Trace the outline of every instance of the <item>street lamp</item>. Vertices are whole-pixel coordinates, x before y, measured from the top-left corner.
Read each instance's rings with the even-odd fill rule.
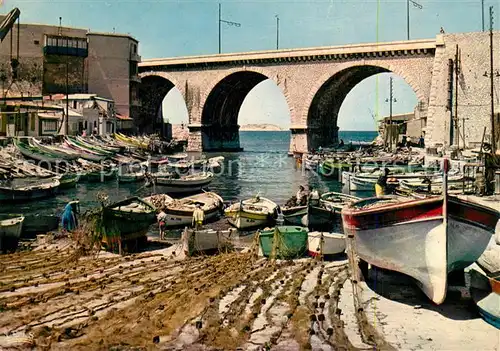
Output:
[[[497,71],[494,73],[493,65],[494,67],[493,56],[493,6],[489,6],[490,22],[490,73],[486,72],[482,75],[490,78],[490,92],[491,114],[490,118],[491,128],[491,150],[494,155],[496,150],[495,121],[494,108],[494,77],[500,77],[500,73]]]
[[[219,13],[218,28],[218,35],[219,33],[218,40],[218,51],[220,55],[221,53],[221,23],[224,23],[229,25],[230,26],[241,27],[241,24],[237,22],[234,22],[221,19],[221,3],[219,3],[219,8],[218,15]]]
[[[417,2],[412,0],[407,0],[407,40],[410,40],[410,12],[409,7],[410,9],[410,4],[411,2],[413,6],[419,9],[423,9],[423,6]]]
[[[279,22],[280,18],[279,20],[279,15],[275,15],[276,21],[276,50],[280,49],[279,48]]]
[[[389,102],[390,104],[390,119],[389,123],[390,129],[389,127],[390,134],[389,132],[390,140],[390,149],[392,150],[393,127],[392,126],[392,108],[393,102],[397,102],[397,101],[393,96],[393,79],[394,78],[390,77],[390,95],[389,99],[386,99],[385,102]]]

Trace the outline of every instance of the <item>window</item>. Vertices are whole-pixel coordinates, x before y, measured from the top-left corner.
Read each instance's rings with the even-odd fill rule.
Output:
[[[42,128],[44,132],[56,132],[57,130],[57,120],[43,120],[42,123]]]
[[[77,101],[73,101],[73,108],[76,109],[77,109]]]

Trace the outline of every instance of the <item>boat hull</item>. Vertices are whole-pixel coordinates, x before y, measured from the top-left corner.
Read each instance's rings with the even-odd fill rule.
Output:
[[[263,255],[266,257],[276,256],[274,258],[287,259],[297,258],[303,256],[307,250],[307,246],[308,232],[305,228],[293,226],[281,226],[267,231],[263,231],[259,233],[259,245]]]
[[[197,231],[188,229],[183,232],[181,240],[184,253],[188,256],[191,256],[198,253],[206,253],[212,251],[217,251],[220,249],[225,247],[229,242],[228,240],[232,234],[232,230],[220,231],[216,231],[212,229],[202,230]]]
[[[6,219],[4,216],[0,216],[0,253],[6,253],[15,251],[17,248],[19,239],[21,234],[24,217],[21,216],[17,217],[12,217],[8,215]]]
[[[270,221],[268,215],[260,215],[256,216],[254,215],[248,216],[248,214],[243,211],[228,217],[228,222],[232,225],[238,229],[248,229],[260,227],[267,225]]]
[[[446,297],[448,273],[454,270],[462,269],[476,261],[486,248],[494,230],[494,218],[499,216],[491,211],[482,214],[482,209],[477,206],[463,203],[456,199],[448,201],[449,216],[443,216],[443,197],[417,201],[411,201],[406,204],[391,206],[382,209],[362,211],[356,214],[349,210],[342,212],[345,232],[354,236],[356,252],[361,259],[377,267],[397,271],[413,277],[426,295],[436,304],[442,303]]]
[[[346,245],[345,240],[345,236],[342,234],[332,233],[310,232],[308,235],[308,254],[313,257],[319,256],[320,255],[326,258],[331,257],[340,253],[344,252]]]
[[[176,211],[165,210],[167,216],[165,220],[167,227],[175,227],[187,225],[191,225],[193,220],[192,212],[190,213],[176,213]],[[211,211],[207,211],[204,215],[205,221],[213,219],[219,215],[219,209]]]

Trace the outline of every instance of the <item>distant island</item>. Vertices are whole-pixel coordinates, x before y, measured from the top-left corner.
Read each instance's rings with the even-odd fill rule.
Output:
[[[242,131],[281,131],[285,129],[283,129],[277,125],[271,124],[248,124],[244,125],[241,125],[239,130]]]

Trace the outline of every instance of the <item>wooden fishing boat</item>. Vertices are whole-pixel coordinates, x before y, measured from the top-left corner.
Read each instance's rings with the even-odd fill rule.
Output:
[[[354,237],[356,252],[361,259],[375,266],[404,273],[416,279],[423,292],[436,304],[442,303],[446,297],[447,287],[447,274],[454,270],[461,269],[476,261],[486,248],[499,218],[499,212],[483,206],[445,194],[420,200],[411,198],[391,197],[370,198],[358,201],[348,205],[342,211],[343,222],[345,233]]]
[[[37,213],[33,214],[24,215],[24,220],[21,233],[21,237],[26,238],[31,238],[39,234],[45,234],[49,232],[57,230],[59,226],[60,221],[60,217],[56,215],[47,215]]]
[[[321,204],[327,209],[338,212],[339,213],[346,204],[359,200],[361,198],[354,196],[336,192],[329,192],[321,195],[320,200]]]
[[[67,149],[63,149],[55,146],[43,144],[43,143],[35,138],[30,138],[30,142],[32,146],[37,148],[46,153],[54,155],[54,156],[67,161],[77,160],[80,156],[77,152]]]
[[[81,150],[103,156],[110,157],[114,156],[115,153],[101,148],[88,143],[86,141],[77,139],[77,138],[69,136],[66,136],[65,139],[67,143],[71,146]]]
[[[163,210],[167,215],[165,222],[168,227],[175,227],[188,225],[192,224],[193,213],[198,203],[204,212],[205,221],[211,220],[217,217],[222,213],[223,205],[223,199],[215,193],[211,192],[207,192],[179,199],[176,199],[166,204]],[[149,198],[145,198],[144,201],[152,203]]]
[[[184,160],[180,160],[180,161],[172,163],[170,162],[166,164],[167,171],[168,170],[174,172],[180,173],[181,174],[185,174],[189,172],[189,170],[193,168],[193,163]]]
[[[63,189],[74,188],[78,182],[80,178],[80,175],[75,173],[66,173],[58,177],[59,183],[60,181],[59,189]]]
[[[106,155],[102,155],[91,152],[88,151],[81,148],[79,148],[72,146],[66,142],[65,143],[65,144],[60,146],[60,148],[74,152],[77,152],[79,155],[79,157],[87,161],[96,162],[94,163],[99,163],[107,159],[108,158]]]
[[[156,209],[149,203],[137,197],[132,197],[110,205],[103,208],[103,221],[104,231],[102,241],[108,248],[115,249],[118,247],[121,252],[124,242],[133,242],[137,245],[142,241],[147,241],[146,234],[151,224],[155,223],[156,219]],[[127,243],[129,249],[132,247]]]
[[[307,252],[308,230],[305,228],[294,226],[278,226],[271,230],[260,231],[258,234],[259,244],[260,250],[263,256],[268,257],[282,259],[290,259],[302,257]]]
[[[286,207],[282,208],[282,213],[286,224],[293,225],[304,226],[310,229],[323,230],[328,230],[332,229],[335,222],[340,220],[340,214],[323,206],[324,205],[315,206],[308,204],[309,205],[302,206]]]
[[[320,162],[320,158],[316,156],[311,156],[313,157],[306,157],[304,161],[304,166],[306,170],[314,171],[314,172],[318,171]]]
[[[14,144],[22,155],[27,158],[30,159],[48,164],[52,164],[56,163],[61,162],[61,158],[55,155],[50,153],[44,152],[38,148],[33,147],[28,144],[17,139],[13,139]]]
[[[212,182],[213,178],[213,173],[209,172],[204,172],[190,175],[182,176],[178,178],[173,177],[155,177],[155,181],[156,185],[161,186],[163,191],[167,193],[186,193],[199,192],[210,183]]]
[[[0,214],[0,252],[5,253],[12,252],[17,249],[18,243],[21,233],[23,223],[24,219],[23,215],[17,214]]]
[[[116,179],[117,169],[113,168],[111,169],[93,170],[82,174],[81,179],[84,181],[92,183],[109,181],[110,180]]]
[[[17,202],[33,200],[49,197],[55,195],[60,184],[59,180],[55,178],[40,180],[21,179],[17,179],[0,182],[0,202]]]
[[[339,177],[339,173],[343,170],[347,170],[351,168],[351,163],[341,162],[329,159],[327,159],[320,162],[318,167],[318,171],[322,176],[327,177],[333,177],[337,178]]]
[[[119,183],[130,183],[142,181],[145,179],[145,174],[142,172],[129,173],[121,174],[120,175],[118,171],[117,175],[117,179]]]
[[[340,233],[318,232],[308,232],[308,254],[313,257],[320,256],[327,258],[331,257],[340,253],[344,252],[346,246],[345,239],[345,235]]]
[[[181,241],[183,250],[186,256],[192,256],[195,254],[204,254],[212,252],[218,252],[223,249],[228,248],[231,246],[230,240],[234,230],[217,231],[212,229],[200,230],[194,230],[186,228],[185,229],[182,234]]]
[[[254,228],[265,225],[272,221],[273,217],[275,216],[278,205],[272,201],[266,198],[257,196],[252,198],[235,203],[228,207],[225,211],[225,215],[228,219],[229,223],[239,229],[245,229]]]

